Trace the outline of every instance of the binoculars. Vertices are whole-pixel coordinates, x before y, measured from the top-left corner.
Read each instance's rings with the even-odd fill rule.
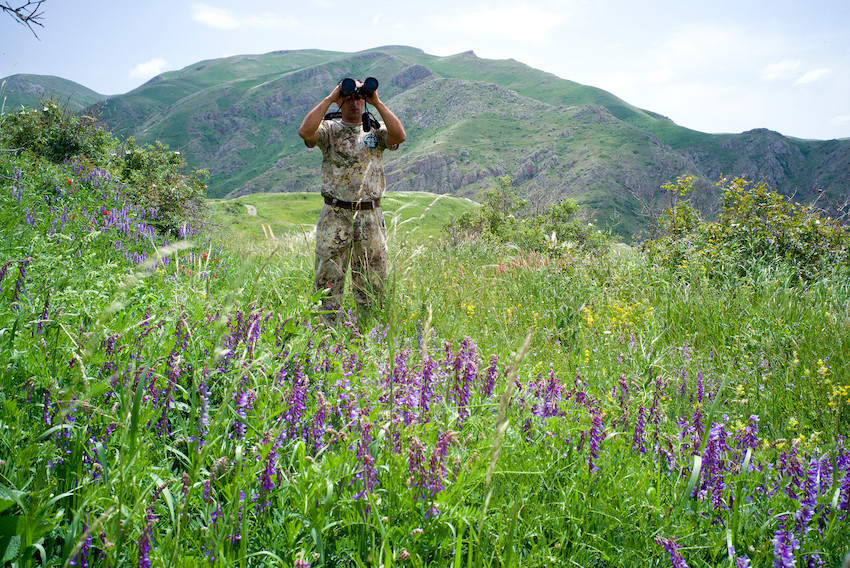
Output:
[[[348,77],[340,81],[340,91],[343,97],[350,97],[356,100],[360,98],[366,98],[377,90],[379,85],[378,80],[373,77],[366,78],[362,85],[359,88],[355,79]]]

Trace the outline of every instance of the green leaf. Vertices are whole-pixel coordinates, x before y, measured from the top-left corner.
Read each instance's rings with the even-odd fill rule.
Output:
[[[25,492],[10,488],[4,485],[0,485],[0,512],[4,511],[14,504],[17,504],[22,507],[21,497],[26,494]]]
[[[21,539],[19,535],[15,535],[13,536],[0,536],[0,554],[2,554],[2,562],[4,563],[15,559],[20,552],[21,546]]]

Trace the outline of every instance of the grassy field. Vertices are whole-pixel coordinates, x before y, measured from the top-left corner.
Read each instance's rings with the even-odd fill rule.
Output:
[[[206,200],[211,226],[236,237],[239,241],[250,242],[269,238],[308,234],[314,229],[323,204],[322,196],[314,193],[276,193],[270,194],[258,193],[230,200]],[[389,233],[395,238],[416,241],[439,237],[443,227],[450,217],[477,208],[478,204],[469,200],[420,192],[389,192],[382,200],[382,208]]]
[[[842,264],[803,282],[781,267],[759,264],[710,275],[695,256],[675,265],[654,264],[641,250],[620,246],[603,255],[537,254],[477,240],[450,246],[438,231],[446,217],[473,205],[427,194],[389,194],[385,202],[393,234],[391,271],[384,309],[362,314],[352,308],[339,326],[324,325],[313,283],[311,232],[321,203],[315,194],[256,195],[228,202],[211,202],[208,226],[183,228],[185,239],[165,238],[151,229],[147,212],[132,206],[117,175],[74,160],[56,166],[25,154],[0,153],[0,227],[2,238],[0,329],[0,555],[8,566],[598,566],[838,566],[850,549],[850,455],[845,437],[850,428],[850,278]]]

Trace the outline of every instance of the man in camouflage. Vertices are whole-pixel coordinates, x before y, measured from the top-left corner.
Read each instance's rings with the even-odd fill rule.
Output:
[[[386,185],[382,156],[384,149],[395,150],[407,137],[402,123],[380,100],[376,90],[364,98],[356,92],[345,98],[338,83],[331,93],[307,114],[299,129],[299,134],[309,148],[319,146],[323,153],[322,170],[322,193],[325,203],[318,218],[315,257],[315,284],[317,289],[330,291],[324,302],[325,309],[338,313],[347,270],[351,266],[354,301],[360,306],[368,308],[381,301],[387,273],[388,250],[386,229],[380,204]],[[364,132],[361,119],[367,101],[382,117],[378,127]],[[332,103],[337,103],[341,118],[327,119],[326,115]]]

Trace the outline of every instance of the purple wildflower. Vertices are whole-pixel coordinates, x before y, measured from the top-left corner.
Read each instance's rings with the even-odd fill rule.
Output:
[[[286,434],[291,440],[301,436],[306,443],[309,432],[303,423],[306,410],[306,402],[309,385],[309,380],[303,371],[300,361],[292,361],[280,371],[279,378],[291,377],[291,387],[287,402],[287,408],[281,418],[287,423]]]
[[[18,302],[22,293],[23,295],[24,289],[24,283],[26,280],[26,266],[34,259],[31,257],[27,257],[27,258],[19,262],[19,275],[15,287],[15,293],[13,302]]]
[[[43,408],[43,420],[48,429],[51,425],[50,400],[51,393],[49,389],[44,389]]]
[[[702,481],[699,491],[700,496],[709,496],[714,510],[718,509],[723,505],[722,494],[726,487],[724,477],[725,464],[724,455],[729,448],[726,442],[726,433],[722,423],[713,423],[709,435],[702,457],[702,469],[701,473]]]
[[[681,547],[676,541],[674,537],[666,538],[658,536],[655,540],[657,544],[661,546],[666,550],[670,557],[671,565],[675,568],[688,568],[679,550]]]
[[[141,568],[150,568],[152,565],[149,555],[151,548],[151,535],[153,526],[157,520],[154,510],[156,501],[163,491],[172,481],[168,481],[157,487],[152,496],[150,504],[145,513],[145,519],[146,523],[143,529],[137,545],[138,551],[138,566]]]
[[[793,443],[789,452],[781,452],[779,456],[778,474],[776,481],[777,486],[781,484],[785,486],[785,491],[789,498],[796,500],[799,499],[796,491],[802,489],[802,481],[806,474],[805,470],[797,455],[797,445]],[[782,482],[786,475],[790,480],[787,482]]]
[[[356,458],[362,463],[362,469],[355,474],[351,483],[359,479],[362,483],[362,489],[353,497],[356,499],[361,499],[365,497],[367,493],[371,493],[374,486],[377,482],[377,472],[374,466],[374,459],[370,453],[369,446],[372,440],[371,431],[373,424],[363,420],[360,425],[361,427],[361,433],[357,447]]]
[[[79,551],[68,563],[69,566],[79,566],[83,568],[87,568],[89,565],[89,555],[91,551],[92,536],[90,531],[88,531],[87,527],[83,526],[83,533],[85,537],[82,542],[82,545]]]
[[[806,534],[809,530],[809,524],[812,519],[814,514],[820,487],[821,477],[821,462],[816,458],[812,458],[810,462],[803,495],[800,501],[800,508],[795,515],[796,525],[796,531],[802,536]]]
[[[445,466],[448,455],[449,444],[457,444],[456,434],[451,430],[440,435],[431,454],[429,462],[429,467],[427,485],[427,489],[431,498],[444,489],[442,482],[445,479],[447,471]]]
[[[467,337],[462,341],[460,350],[452,357],[449,346],[446,344],[446,350],[449,360],[449,364],[453,373],[450,387],[449,398],[457,404],[459,416],[458,423],[462,424],[468,416],[469,412],[467,407],[470,400],[470,386],[477,377],[478,367],[477,349],[471,338]]]
[[[646,420],[645,415],[645,411],[643,405],[641,404],[638,411],[638,416],[636,421],[634,435],[632,444],[632,448],[642,453],[646,453],[644,432]]]
[[[774,537],[773,541],[774,549],[774,568],[792,568],[796,566],[796,561],[794,555],[794,551],[799,549],[799,543],[795,537],[791,532],[780,529],[774,532]]]
[[[746,556],[739,556],[735,558],[736,565],[735,563],[736,568],[750,568],[750,559]]]
[[[311,427],[310,438],[312,442],[314,450],[318,453],[323,447],[326,429],[326,421],[332,408],[322,392],[316,392],[316,410],[313,416]]]
[[[426,357],[422,364],[421,372],[413,380],[419,383],[418,406],[420,422],[425,423],[430,420],[430,405],[435,396],[433,389],[437,380],[438,366],[437,362],[430,358]]]
[[[243,390],[239,389],[236,398],[236,412],[239,419],[234,421],[233,426],[234,431],[233,436],[238,439],[244,439],[246,434],[247,426],[243,421],[253,406],[253,403],[256,398],[255,393],[251,390]]]
[[[559,380],[550,366],[549,376],[546,387],[540,415],[544,418],[557,416],[559,414],[558,403],[561,397],[562,386]]]
[[[704,396],[704,378],[702,373],[700,370],[697,377],[697,402],[702,404]]]
[[[261,475],[260,484],[260,496],[265,498],[276,486],[275,479],[279,479],[280,473],[278,466],[279,456],[278,451],[282,444],[284,434],[279,435],[276,440],[272,441],[269,435],[271,431],[266,434],[264,438],[264,444],[272,444],[265,461],[265,466]],[[265,503],[260,503],[260,510],[264,509],[266,506],[270,506],[270,502],[266,499]]]
[[[376,324],[374,328],[369,332],[369,336],[372,341],[377,344],[383,343],[387,336],[390,329],[390,325],[382,326],[380,324]]]
[[[426,499],[426,494],[424,490],[427,471],[425,464],[425,447],[417,436],[413,436],[410,440],[408,446],[408,471],[411,475],[408,479],[408,485],[415,490],[416,499]]]
[[[839,451],[837,462],[837,470],[836,475],[843,470],[844,475],[841,484],[840,495],[841,497],[837,508],[845,513],[845,520],[850,513],[850,452],[842,447]]]
[[[489,398],[492,394],[495,387],[495,383],[499,373],[498,368],[498,356],[492,355],[490,359],[490,363],[486,371],[486,377],[482,387],[482,394],[485,398]]]
[[[43,333],[44,327],[47,322],[49,316],[50,296],[53,290],[49,289],[46,295],[43,309],[40,320],[37,324],[36,331],[39,335]]]
[[[595,462],[599,456],[600,444],[602,440],[603,421],[601,415],[597,412],[591,409],[592,415],[592,425],[588,435],[589,439],[589,454],[588,461],[589,471],[592,475],[598,473],[599,469]]]
[[[439,436],[426,465],[425,460],[425,448],[421,441],[414,436],[411,440],[408,451],[408,470],[411,475],[408,481],[411,488],[415,489],[416,498],[424,501],[432,499],[444,488],[443,482],[447,474],[446,464],[448,457],[449,446],[458,443],[456,432],[448,431]],[[433,505],[429,511],[430,516],[440,513]]]
[[[744,452],[748,449],[756,449],[759,443],[758,432],[759,415],[751,415],[747,426],[738,439],[738,447]]]
[[[12,263],[14,261],[8,261],[1,267],[0,268],[0,283],[2,283],[2,281],[5,277],[6,274],[9,267]],[[0,294],[2,294],[3,290],[4,289],[0,288]]]

